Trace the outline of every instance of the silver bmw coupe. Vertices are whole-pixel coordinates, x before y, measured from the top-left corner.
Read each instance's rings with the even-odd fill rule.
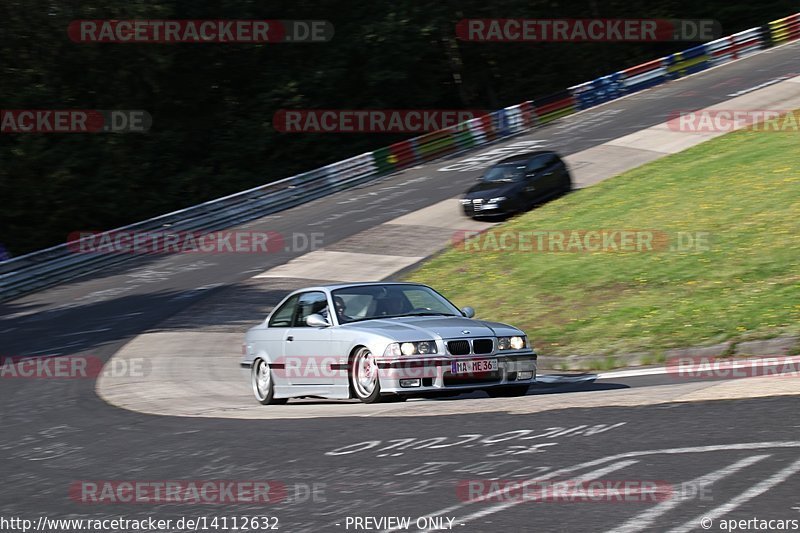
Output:
[[[250,369],[250,379],[254,396],[262,404],[284,404],[289,398],[308,397],[339,399],[357,398],[366,404],[384,400],[402,400],[411,395],[456,394],[480,389],[492,396],[523,396],[536,376],[537,358],[522,331],[507,324],[474,319],[474,310],[469,307],[459,309],[429,286],[412,283],[377,282],[329,285],[301,289],[288,295],[263,322],[247,331],[244,344],[242,367]]]

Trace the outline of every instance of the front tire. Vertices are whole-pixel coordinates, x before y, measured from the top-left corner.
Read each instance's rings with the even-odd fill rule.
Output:
[[[350,385],[353,396],[362,402],[369,404],[381,402],[380,382],[378,368],[373,355],[368,348],[361,347],[354,354],[350,368]]]
[[[267,362],[262,359],[256,359],[251,368],[251,383],[256,400],[263,405],[282,405],[287,403],[288,399],[278,399],[274,398],[274,381],[271,375],[271,371]]]
[[[531,385],[527,384],[525,385],[518,385],[499,387],[486,389],[487,394],[491,397],[495,398],[502,397],[517,397],[526,395]]]

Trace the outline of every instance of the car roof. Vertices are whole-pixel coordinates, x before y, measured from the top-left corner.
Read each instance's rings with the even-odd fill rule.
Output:
[[[311,291],[330,291],[343,288],[366,286],[393,285],[425,285],[421,283],[407,282],[384,281],[386,282],[357,282],[343,283],[327,284],[302,288],[292,292],[292,293]]]
[[[516,162],[521,162],[526,161],[536,156],[552,154],[557,155],[554,151],[548,150],[541,151],[536,151],[517,154],[508,157],[500,160],[494,164],[504,164]]]

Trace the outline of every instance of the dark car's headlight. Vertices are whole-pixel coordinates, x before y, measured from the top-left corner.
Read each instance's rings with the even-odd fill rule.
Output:
[[[414,355],[421,355],[436,354],[437,350],[435,341],[416,341],[414,342],[392,343],[388,345],[384,353],[384,357],[397,357],[403,355],[407,356]]]
[[[521,336],[498,337],[497,342],[497,346],[498,350],[519,350],[527,347],[527,341],[526,336]]]
[[[487,203],[498,203],[506,200],[508,198],[504,196],[498,196],[500,197],[496,197],[489,199]]]

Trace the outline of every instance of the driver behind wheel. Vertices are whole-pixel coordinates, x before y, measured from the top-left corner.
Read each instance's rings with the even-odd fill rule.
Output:
[[[349,316],[345,313],[346,309],[345,303],[342,297],[336,296],[333,298],[338,320],[341,324],[353,320],[353,317]]]
[[[344,300],[339,296],[334,296],[333,299],[337,317],[340,324],[348,322],[354,319],[345,313],[346,307]],[[320,313],[326,320],[330,321],[329,307],[327,305],[324,310]]]
[[[378,315],[381,316],[399,316],[409,311],[408,307],[403,297],[398,294],[391,294],[380,301]]]

